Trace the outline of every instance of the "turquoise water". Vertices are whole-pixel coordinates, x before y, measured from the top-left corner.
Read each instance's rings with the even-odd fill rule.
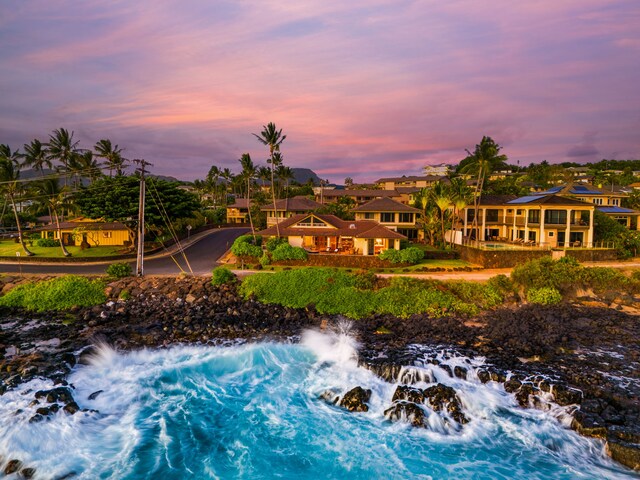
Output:
[[[26,465],[36,467],[40,478],[52,478],[76,471],[76,478],[152,479],[281,478],[292,479],[325,478],[512,479],[639,478],[606,458],[601,443],[580,437],[560,423],[561,413],[519,409],[498,383],[481,384],[471,375],[468,381],[445,377],[437,366],[423,367],[424,387],[433,376],[457,389],[470,423],[459,429],[433,411],[429,417],[430,429],[415,429],[403,423],[391,424],[382,412],[390,406],[395,386],[356,366],[354,341],[345,335],[309,333],[300,344],[258,344],[223,347],[177,347],[167,350],[144,351],[121,355],[104,347],[91,365],[78,368],[70,377],[79,406],[100,411],[67,415],[60,412],[50,421],[30,425],[32,390],[50,386],[48,382],[36,381],[0,398],[0,457],[22,459]],[[369,413],[350,413],[318,399],[327,388],[341,393],[357,385],[373,389]],[[95,400],[88,400],[89,394],[104,389]],[[482,359],[473,359],[470,364],[482,364]]]

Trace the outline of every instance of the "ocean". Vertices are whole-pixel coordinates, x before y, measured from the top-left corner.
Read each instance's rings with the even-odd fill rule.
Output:
[[[308,332],[296,342],[239,344],[220,346],[186,346],[121,353],[102,345],[90,365],[77,366],[67,380],[74,388],[74,396],[82,411],[70,416],[61,410],[43,422],[29,423],[35,408],[29,405],[35,391],[53,387],[51,380],[34,380],[0,397],[0,458],[19,458],[25,465],[36,469],[36,478],[119,479],[353,479],[631,479],[639,476],[607,458],[602,441],[581,437],[567,427],[568,418],[562,409],[547,411],[519,408],[514,398],[498,383],[481,384],[473,370],[484,363],[483,358],[450,358],[449,365],[462,364],[471,372],[466,380],[448,377],[440,367],[424,363],[412,369],[419,379],[416,387],[427,388],[434,379],[455,388],[469,422],[462,426],[425,406],[428,428],[414,428],[404,421],[392,422],[384,416],[397,385],[385,382],[357,364],[357,343],[346,332]],[[320,398],[326,390],[341,395],[357,385],[372,391],[368,412],[349,412]]]

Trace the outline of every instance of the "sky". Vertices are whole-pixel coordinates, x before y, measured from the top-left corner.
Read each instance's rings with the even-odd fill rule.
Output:
[[[124,149],[126,158],[143,158],[153,164],[152,173],[190,180],[204,177],[212,164],[238,172],[240,155],[250,153],[255,163],[265,164],[269,152],[251,135],[272,121],[287,137],[281,147],[285,166],[311,168],[322,177],[341,184],[347,176],[362,183],[386,176],[419,174],[425,164],[458,163],[486,135],[496,140],[512,163],[587,161],[640,158],[640,1],[636,0],[392,0],[261,0],[109,0],[1,0],[0,5],[0,141],[18,149],[35,138],[46,141],[52,130],[62,127],[72,131],[83,149],[106,137]]]

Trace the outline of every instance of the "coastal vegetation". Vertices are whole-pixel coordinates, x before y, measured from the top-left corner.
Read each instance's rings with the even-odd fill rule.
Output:
[[[85,277],[69,275],[41,282],[31,282],[20,285],[8,291],[4,296],[0,297],[0,306],[9,307],[16,307],[40,312],[68,310],[75,307],[89,307],[106,302],[105,283],[101,280],[92,280]]]
[[[125,262],[114,263],[109,265],[106,270],[106,273],[109,277],[117,279],[124,278],[132,275],[133,271],[131,265]]]
[[[236,276],[228,268],[224,267],[216,267],[212,272],[212,285],[219,286],[225,284],[235,283],[237,280]]]

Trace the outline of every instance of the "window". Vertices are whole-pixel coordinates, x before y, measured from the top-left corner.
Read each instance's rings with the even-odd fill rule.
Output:
[[[399,222],[402,223],[413,223],[413,214],[411,213],[400,213],[399,216]]]
[[[619,199],[611,199],[611,205],[615,206],[619,206]]]
[[[567,224],[567,210],[545,210],[545,223],[550,224]]]
[[[496,209],[487,209],[485,212],[486,218],[485,216],[485,221],[488,222],[498,222],[498,218],[499,216],[500,210]]]
[[[603,203],[603,199],[601,198],[594,198],[593,201],[594,204],[598,205],[602,205]]]
[[[472,223],[475,215],[475,210],[473,209],[468,209],[467,212],[467,221]]]
[[[538,210],[529,210],[528,213],[528,223],[533,223],[535,224],[540,223],[540,211]]]
[[[109,232],[103,232],[103,237],[106,238],[112,238],[112,232],[108,231]]]
[[[381,213],[381,222],[384,223],[391,223],[395,222],[395,213],[389,212],[385,212]]]
[[[364,219],[371,220],[375,219],[374,218],[374,213],[372,212],[365,212],[364,215]]]
[[[520,216],[523,215],[524,211],[525,210],[519,209],[516,210],[516,215]]]

